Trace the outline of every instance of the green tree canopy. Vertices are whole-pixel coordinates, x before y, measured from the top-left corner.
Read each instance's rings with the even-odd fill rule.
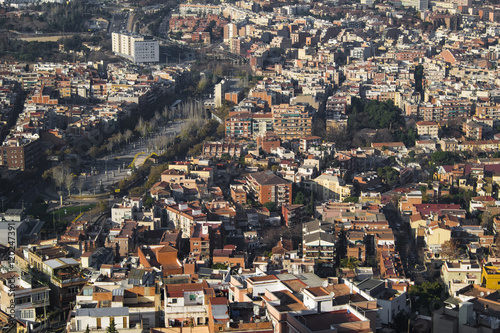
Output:
[[[273,202],[269,201],[271,202],[266,202],[263,206],[268,209],[268,210],[272,212],[277,210],[277,206],[275,202]]]
[[[358,130],[364,128],[383,129],[381,128],[395,129],[400,127],[404,127],[405,124],[401,109],[395,106],[392,100],[381,102],[373,100],[366,102],[358,98],[353,98],[347,112],[349,114],[348,125],[349,131]]]
[[[305,202],[305,197],[302,191],[299,191],[295,197],[293,201],[293,204],[303,205]]]
[[[451,152],[443,151],[438,151],[431,154],[431,161],[435,164],[440,166],[442,165],[446,165],[455,164],[455,163],[460,161],[460,157],[455,154]]]
[[[424,281],[424,282],[410,286],[409,295],[412,300],[412,312],[419,311],[420,314],[425,315],[430,315],[433,311],[442,306],[442,298],[446,298],[444,287],[441,283],[437,282],[432,282]]]
[[[377,170],[378,175],[383,179],[385,183],[391,187],[395,186],[398,183],[399,179],[399,172],[395,169],[391,167],[387,166],[383,168],[381,167],[380,166]]]
[[[342,259],[341,260],[341,267],[347,268],[350,269],[354,269],[358,267],[359,267],[359,261],[357,258],[350,256],[350,257]]]
[[[421,65],[417,65],[415,68],[414,74],[415,84],[415,91],[418,92],[423,92],[423,85],[424,71],[424,67]]]
[[[359,201],[359,197],[355,196],[348,196],[350,197],[346,197],[343,201],[345,203],[351,202],[356,203],[360,202]]]
[[[107,327],[106,332],[107,333],[118,333],[114,319],[112,319],[109,326]]]

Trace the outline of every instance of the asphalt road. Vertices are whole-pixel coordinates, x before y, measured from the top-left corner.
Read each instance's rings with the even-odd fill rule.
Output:
[[[98,159],[94,162],[90,162],[84,163],[85,171],[86,176],[80,176],[85,178],[82,194],[100,194],[102,188],[107,193],[107,187],[115,184],[130,175],[131,170],[129,166],[137,154],[142,152],[148,155],[152,153],[150,148],[153,143],[155,138],[159,136],[174,136],[179,134],[185,121],[177,121],[161,127],[151,136],[145,139],[140,139],[139,141],[130,143],[127,147],[123,148],[119,151]],[[153,151],[159,155],[163,151]],[[76,188],[74,193],[77,193]]]

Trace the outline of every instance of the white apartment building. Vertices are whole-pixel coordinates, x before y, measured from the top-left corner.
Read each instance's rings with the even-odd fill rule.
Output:
[[[123,32],[121,33],[112,32],[112,51],[116,54],[129,59],[135,63],[159,62],[159,42],[140,35]]]

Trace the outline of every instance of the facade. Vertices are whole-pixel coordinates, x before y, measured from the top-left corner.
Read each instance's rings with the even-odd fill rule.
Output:
[[[252,113],[246,112],[240,112],[242,113],[237,113],[229,116],[225,121],[226,134],[226,138],[231,139],[248,139],[252,138]]]
[[[272,106],[272,112],[274,120],[274,130],[276,135],[282,140],[286,140],[299,139],[305,136],[311,136],[313,115],[312,110],[307,104],[295,104],[297,105],[282,104]]]
[[[105,242],[105,246],[111,248],[115,251],[115,257],[120,258],[124,258],[128,256],[128,254],[135,251],[138,243],[138,223],[133,221],[128,221],[122,223],[119,227],[111,229],[107,237]]]
[[[4,213],[0,213],[0,244],[7,246],[11,246],[13,242],[15,247],[17,247],[28,241],[33,241],[37,239],[44,222],[39,220],[24,216],[22,209],[9,209]],[[13,226],[15,229],[15,235],[9,234],[9,231],[12,231]]]
[[[425,244],[430,251],[434,253],[438,253],[441,249],[441,245],[445,242],[451,240],[451,229],[446,225],[442,223],[433,222],[425,228],[424,239]]]
[[[230,188],[231,194],[231,198],[234,204],[243,205],[247,204],[247,195],[244,189],[244,187],[241,183],[241,185],[231,185]]]
[[[222,264],[232,268],[238,267],[239,268],[246,268],[246,252],[237,251],[233,245],[228,245],[221,249],[217,249],[213,250],[213,255],[212,262],[215,264]]]
[[[204,222],[208,220],[206,214],[202,213],[201,207],[192,205],[191,206],[186,203],[175,205],[171,205],[166,208],[167,220],[168,225],[176,229],[180,229],[182,233],[182,238],[189,238],[191,234],[191,227],[200,222]]]
[[[193,319],[195,325],[203,325],[208,324],[207,306],[210,297],[215,297],[214,289],[209,287],[208,283],[205,281],[201,283],[171,284],[164,285],[164,300],[165,327],[179,326],[180,323],[186,321],[186,314],[189,314],[189,317]]]
[[[287,204],[282,206],[282,215],[286,226],[292,226],[302,222],[306,220],[305,207],[304,205],[289,205]]]
[[[159,42],[139,35],[123,32],[122,33],[112,32],[112,51],[116,54],[129,59],[135,63],[142,63],[159,62]]]
[[[459,295],[445,302],[444,306],[432,313],[431,322],[431,332],[448,332],[452,333],[467,332],[473,333],[492,332],[497,331],[500,324],[498,316],[491,308],[495,309],[499,307],[499,302],[488,298],[486,295],[492,291],[482,288],[483,292],[478,290],[474,295]]]
[[[205,142],[203,146],[203,156],[206,158],[210,158],[215,157],[219,158],[226,154],[231,157],[240,158],[242,151],[242,145],[233,143],[211,142]]]
[[[6,140],[0,148],[0,165],[4,166],[10,169],[19,169],[22,171],[29,169],[38,165],[41,155],[41,150],[40,141],[38,138],[34,139],[18,138],[12,138]]]
[[[336,244],[335,240],[335,236],[324,232],[318,232],[304,235],[303,240],[304,248],[304,252],[306,259],[313,259],[334,260],[335,254],[335,248]]]
[[[483,126],[474,121],[466,121],[463,125],[463,131],[465,134],[465,136],[471,140],[482,140],[483,138]]]
[[[265,172],[251,173],[246,178],[246,184],[245,186],[247,193],[251,195],[255,200],[262,204],[269,202],[274,202],[279,208],[284,204],[292,204],[292,184],[289,182],[279,177],[272,172],[268,171],[263,171]]]
[[[23,322],[37,322],[37,316],[43,314],[44,311],[50,304],[49,294],[50,288],[34,281],[30,281],[26,275],[23,279],[18,273],[11,272],[0,275],[0,309],[5,312],[11,314],[11,304],[15,304],[14,308],[15,312],[14,317]]]
[[[480,265],[475,261],[461,261],[451,262],[445,261],[441,268],[441,276],[447,290],[452,294],[464,287],[471,284],[480,284],[481,280],[481,275],[482,271]]]
[[[484,287],[497,290],[500,289],[500,267],[496,266],[492,266],[484,265],[482,269],[482,275],[481,280]]]
[[[434,138],[438,139],[438,133],[439,127],[437,123],[430,121],[420,121],[416,123],[417,131],[417,132],[420,137],[424,136],[425,137]]]
[[[190,257],[194,257],[198,259],[196,260],[209,261],[212,253],[212,245],[211,236],[212,230],[210,226],[197,223],[191,229],[191,233],[189,241],[190,243]]]
[[[72,258],[59,258],[57,259],[45,260],[42,265],[43,273],[49,278],[50,296],[50,304],[65,311],[70,309],[71,304],[86,282],[86,279],[80,270],[80,264]]]
[[[156,285],[149,282],[141,283],[134,281],[134,277],[138,275],[139,271],[131,271],[129,280],[122,281],[130,283],[124,283],[110,284],[106,282],[97,282],[85,285],[80,293],[76,297],[75,307],[71,313],[67,326],[67,332],[84,332],[88,326],[91,331],[105,331],[113,319],[119,332],[138,333],[151,328],[159,326],[159,308],[161,307],[160,294],[160,288]]]
[[[423,11],[427,10],[429,5],[429,1],[427,0],[404,0],[400,3],[404,6],[412,7],[419,11]]]
[[[341,201],[346,198],[352,195],[353,187],[352,185],[346,185],[345,181],[337,176],[327,174],[323,174],[315,178],[310,181],[311,188],[318,196],[321,200],[333,199],[339,201]]]

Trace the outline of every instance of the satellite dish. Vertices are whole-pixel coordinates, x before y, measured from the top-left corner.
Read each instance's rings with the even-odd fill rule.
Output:
[[[323,280],[322,286],[325,288],[329,287],[328,286],[328,282],[326,279],[324,282]]]
[[[483,297],[484,297],[484,292],[480,292],[480,296]]]

